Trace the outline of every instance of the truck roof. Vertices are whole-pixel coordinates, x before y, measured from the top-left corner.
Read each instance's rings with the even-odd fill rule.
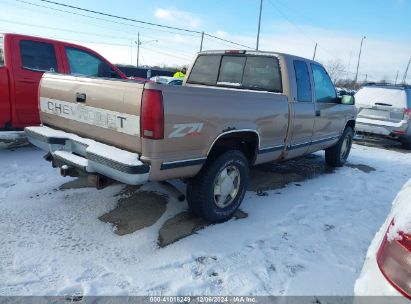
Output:
[[[278,52],[263,51],[249,50],[210,50],[206,51],[203,51],[198,53],[198,55],[205,54],[242,54],[268,56],[278,56],[293,57],[291,58],[302,60],[319,64],[318,62],[310,59],[290,54]]]
[[[92,51],[93,53],[97,53],[95,51],[83,45],[78,44],[60,40],[45,38],[44,37],[28,35],[15,33],[0,33],[0,36],[9,37],[17,37],[31,39],[37,39],[41,40],[45,42],[54,43],[59,42],[57,43],[62,43],[66,45],[79,47]]]
[[[40,39],[46,41],[53,42],[57,42],[66,43],[66,42],[58,40],[46,38],[38,36],[27,35],[23,34],[13,33],[0,33],[0,35],[9,36],[25,38],[33,38]]]

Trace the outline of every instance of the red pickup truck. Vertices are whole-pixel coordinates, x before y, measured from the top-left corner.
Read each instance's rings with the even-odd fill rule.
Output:
[[[27,126],[40,124],[38,105],[38,86],[43,73],[53,71],[64,74],[82,75],[94,77],[116,78],[123,79],[127,78],[120,70],[96,52],[81,46],[69,43],[47,39],[15,34],[0,34],[0,130],[20,130]]]

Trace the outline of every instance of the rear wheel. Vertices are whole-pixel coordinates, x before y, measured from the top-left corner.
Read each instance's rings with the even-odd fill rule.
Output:
[[[334,167],[340,167],[344,165],[348,157],[351,150],[353,139],[353,129],[350,127],[346,127],[341,137],[337,143],[333,146],[325,150],[325,158],[327,165]]]
[[[230,219],[241,203],[244,197],[249,181],[249,171],[247,159],[240,151],[234,150],[225,152],[216,158],[207,162],[197,176],[189,181],[187,185],[187,200],[191,211],[195,214],[211,222],[221,222]]]
[[[403,148],[409,150],[411,150],[411,138],[403,138],[402,140],[401,138],[401,143]]]

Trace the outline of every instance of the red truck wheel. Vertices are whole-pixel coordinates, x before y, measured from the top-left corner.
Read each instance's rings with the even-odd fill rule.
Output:
[[[189,181],[187,187],[187,200],[191,211],[195,214],[211,222],[222,222],[230,219],[241,203],[244,197],[249,181],[249,168],[247,160],[243,153],[236,150],[232,150],[223,153],[213,160],[207,162],[197,176]]]

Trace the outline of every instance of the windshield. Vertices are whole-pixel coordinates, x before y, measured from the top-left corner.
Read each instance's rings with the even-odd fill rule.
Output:
[[[0,36],[0,66],[4,66],[4,37],[2,36]]]
[[[273,56],[258,56],[236,55],[200,55],[197,59],[190,73],[187,83],[239,88],[244,89],[277,92],[282,93],[282,83],[279,62],[277,58]]]

